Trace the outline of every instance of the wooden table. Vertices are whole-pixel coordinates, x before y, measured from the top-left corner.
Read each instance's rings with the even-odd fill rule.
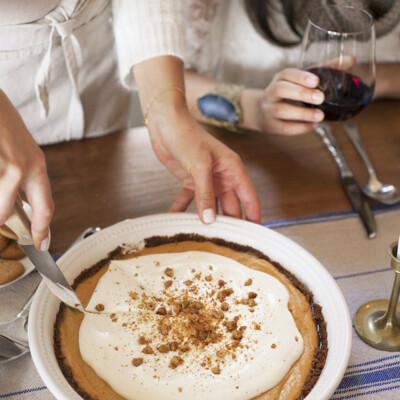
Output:
[[[152,152],[146,128],[136,128],[98,138],[54,145],[44,147],[56,208],[51,226],[52,240],[50,251],[54,253],[63,252],[77,235],[85,228],[92,225],[104,227],[122,220],[151,214],[167,212],[180,188],[180,183],[161,165]],[[239,135],[215,129],[211,132],[240,155],[260,196],[262,221],[268,221],[352,209],[340,184],[338,170],[332,158],[316,135],[312,133],[299,136],[288,137],[251,132]],[[400,186],[400,103],[395,101],[382,100],[373,103],[355,118],[380,179],[384,182]],[[360,184],[365,184],[368,176],[366,168],[344,132],[341,123],[333,125],[334,132],[347,162]],[[195,211],[192,205],[189,211]]]

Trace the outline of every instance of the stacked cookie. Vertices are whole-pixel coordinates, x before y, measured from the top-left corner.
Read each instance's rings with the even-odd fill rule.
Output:
[[[23,265],[19,260],[25,257],[25,255],[23,251],[16,241],[16,237],[14,233],[6,228],[5,226],[1,226],[0,229],[0,285],[5,284],[14,280],[24,273],[25,269]]]

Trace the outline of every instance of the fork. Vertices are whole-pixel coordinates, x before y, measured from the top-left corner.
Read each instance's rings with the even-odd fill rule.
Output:
[[[28,347],[28,337],[26,328],[26,324],[28,319],[29,312],[32,301],[37,288],[40,284],[41,280],[40,280],[33,291],[31,295],[19,313],[10,321],[4,322],[0,322],[0,334],[20,345]]]
[[[13,341],[10,340],[4,336],[0,334],[0,364],[10,361],[11,361],[29,352],[29,348],[18,344]]]

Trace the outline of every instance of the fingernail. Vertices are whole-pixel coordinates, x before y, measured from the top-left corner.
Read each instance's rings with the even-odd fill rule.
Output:
[[[317,121],[321,121],[324,117],[324,115],[322,111],[318,110],[317,109],[314,113],[314,119]]]
[[[40,246],[40,250],[43,251],[47,251],[49,248],[49,238],[47,237],[41,242]]]
[[[307,84],[315,86],[318,84],[318,78],[314,75],[309,75],[307,78]]]
[[[315,92],[312,94],[312,98],[314,102],[318,103],[322,103],[322,102],[324,98],[323,94],[320,92]]]
[[[210,208],[211,209],[204,209],[202,215],[203,215],[203,219],[204,223],[209,224],[215,222],[215,215],[214,210]]]

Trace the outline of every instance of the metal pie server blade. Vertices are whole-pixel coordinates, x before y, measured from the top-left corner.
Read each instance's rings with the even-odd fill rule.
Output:
[[[81,302],[52,257],[48,251],[40,251],[35,248],[31,234],[31,227],[29,218],[17,200],[16,202],[13,211],[5,224],[14,231],[18,238],[18,243],[41,275],[50,290],[62,301],[70,307],[83,311],[84,309]]]

